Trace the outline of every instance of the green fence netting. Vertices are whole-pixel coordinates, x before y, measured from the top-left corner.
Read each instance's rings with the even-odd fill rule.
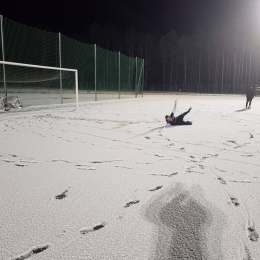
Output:
[[[135,58],[128,57],[118,52],[114,52],[100,48],[100,47],[79,42],[60,34],[44,31],[26,26],[5,18],[1,18],[1,26],[0,57],[1,61],[55,67],[68,68],[78,70],[78,86],[79,90],[88,92],[99,91],[139,93],[142,89],[143,60]],[[75,90],[75,73],[45,69],[18,67],[14,65],[6,65],[0,64],[0,93],[8,93],[12,89],[19,89],[19,92],[30,89],[39,90],[49,89],[64,90]]]

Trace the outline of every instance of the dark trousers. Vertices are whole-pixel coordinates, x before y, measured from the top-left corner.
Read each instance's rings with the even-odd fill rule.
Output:
[[[246,109],[248,107],[248,103],[250,108],[252,100],[251,98],[247,98],[246,105]]]
[[[188,125],[192,123],[188,121],[183,121],[185,115],[186,115],[190,112],[188,111],[185,112],[177,117],[176,118],[176,125]]]

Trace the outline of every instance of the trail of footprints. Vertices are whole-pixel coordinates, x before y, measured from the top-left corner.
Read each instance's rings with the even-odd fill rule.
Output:
[[[17,155],[13,154],[4,154],[0,156],[1,158],[2,156],[2,161],[8,163],[14,163],[15,166],[20,167],[24,167],[29,166],[29,164],[37,163],[36,162],[35,160],[30,158],[31,159],[19,159],[19,157]]]
[[[259,239],[259,235],[255,229],[254,225],[248,223],[247,228],[248,238],[253,242],[258,242]],[[231,202],[234,206],[238,207],[240,204],[237,198],[231,195],[228,195],[230,199],[230,204]],[[221,184],[226,185],[227,185],[227,183],[222,177],[218,176],[217,175],[217,179]],[[246,248],[246,252],[248,256],[251,255],[251,254],[248,248]],[[244,207],[247,218],[249,218],[249,215],[245,207]],[[253,222],[253,220],[250,221]],[[247,258],[250,259],[252,258]]]
[[[255,230],[254,226],[248,226],[247,229],[249,239],[253,242],[257,242],[259,238],[259,236],[256,230]],[[229,195],[230,201],[235,207],[238,207],[240,204],[237,198],[231,195]],[[216,176],[216,177],[220,184],[225,185],[227,185],[228,184],[226,180],[220,176]],[[187,172],[193,172],[200,173],[202,172],[193,170],[196,166],[189,166],[191,167],[187,168]],[[210,157],[216,157],[220,154],[209,154],[209,156],[202,157],[202,160],[206,159]],[[201,162],[201,160],[197,161],[194,156],[190,156],[191,160],[191,162],[197,163]],[[247,255],[249,258],[247,259],[251,259],[251,254],[247,247],[246,250]],[[227,141],[237,145],[235,148],[241,147],[243,145],[239,145],[234,141]],[[199,165],[200,169],[205,169],[205,167],[201,164]],[[225,172],[224,170],[217,169],[218,171]],[[252,134],[250,138],[254,138]],[[156,188],[149,190],[156,190]]]
[[[21,255],[11,259],[12,260],[21,260],[26,259],[32,256],[32,255],[40,253],[48,249],[49,245],[44,245],[42,246],[37,246],[22,254]],[[78,231],[83,235],[99,230],[105,227],[108,224],[105,222],[100,222],[92,226],[84,227]],[[254,242],[258,242],[259,236],[257,232],[253,226],[248,226],[247,229],[249,239]],[[54,196],[56,200],[61,200],[65,199],[68,195],[69,188],[59,194]],[[179,172],[175,172],[170,174],[158,173],[151,173],[148,175],[162,176],[171,177],[177,174]],[[229,195],[230,201],[233,205],[237,207],[240,205],[237,198],[233,196]],[[137,198],[136,200],[132,200],[127,203],[122,207],[127,208],[131,206],[140,202]],[[21,163],[25,162],[30,163],[35,163],[35,161],[20,160],[21,164],[17,163],[15,165],[20,167],[29,166]],[[89,162],[94,164],[105,163],[109,163],[117,161],[123,161],[121,160],[112,160],[110,161],[95,161]],[[221,176],[217,176],[217,180],[223,185],[227,185],[227,183]],[[160,185],[153,188],[149,189],[150,193],[161,189],[164,185]],[[72,163],[65,160],[50,160],[53,162],[59,162]],[[3,159],[3,161],[8,162],[16,162],[11,159]],[[197,162],[194,156],[190,156],[192,162]],[[200,169],[205,169],[204,165],[199,165]],[[209,154],[210,157],[214,157],[218,156],[218,154],[213,155]],[[9,156],[14,158],[18,156],[9,154]],[[202,160],[209,158],[208,156],[204,156],[206,157],[202,157]],[[77,164],[76,167],[83,167],[85,166]],[[250,256],[250,253],[247,247],[247,255]],[[192,166],[186,171],[191,172]],[[227,141],[232,143],[236,144],[235,141]],[[125,168],[121,165],[117,165],[116,167],[120,167]],[[184,150],[185,148],[181,146],[180,150]],[[154,155],[158,157],[163,157],[157,154],[156,154]],[[81,168],[84,169],[89,169],[87,168]],[[220,171],[222,170],[216,169]],[[253,136],[250,137],[253,138]],[[170,144],[173,145],[175,144]],[[252,258],[247,258],[250,259]]]
[[[249,239],[253,242],[257,242],[259,238],[259,236],[257,232],[254,227],[255,226],[248,226],[247,229]],[[235,207],[238,207],[240,204],[237,198],[231,195],[229,195],[230,201]],[[227,181],[223,178],[220,176],[216,176],[216,177],[220,184],[225,185],[227,185]],[[230,140],[226,141],[235,144],[236,146],[234,147],[235,149],[247,144],[247,143],[240,145],[239,144],[232,140]],[[187,168],[187,172],[191,172],[202,173],[199,171],[192,170],[197,166],[189,166],[191,167]],[[220,154],[209,154],[209,156],[202,157],[202,160],[206,159],[210,157],[216,157]],[[191,160],[191,162],[198,163],[202,161],[197,161],[194,156],[190,156]],[[250,258],[251,260],[251,254],[247,247],[246,249],[247,249],[246,252],[249,260]],[[159,190],[161,186],[158,186],[158,188],[156,187],[149,190],[152,191],[157,190],[159,187]],[[205,167],[201,164],[199,165],[198,165],[200,169],[205,169]],[[255,137],[251,134],[250,133],[250,138],[254,138]],[[184,146],[179,149],[181,150],[185,150]],[[224,170],[216,169],[222,172],[226,172]],[[254,156],[252,155],[243,155],[249,157]],[[163,176],[162,173],[161,176]],[[155,175],[157,174],[152,174]]]

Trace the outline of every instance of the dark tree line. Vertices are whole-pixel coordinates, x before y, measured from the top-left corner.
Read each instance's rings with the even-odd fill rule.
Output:
[[[243,93],[248,86],[254,86],[260,83],[260,39],[259,35],[239,34],[239,31],[227,26],[220,29],[215,29],[205,33],[202,28],[198,28],[194,34],[190,35],[179,35],[173,30],[164,35],[159,39],[148,33],[139,32],[133,27],[129,29],[124,33],[119,30],[113,25],[107,24],[101,28],[97,23],[90,26],[89,33],[89,41],[99,46],[112,51],[119,51],[131,57],[137,57],[145,60],[144,85],[145,90],[175,91],[181,89],[181,91],[215,93],[232,93],[236,94]]]

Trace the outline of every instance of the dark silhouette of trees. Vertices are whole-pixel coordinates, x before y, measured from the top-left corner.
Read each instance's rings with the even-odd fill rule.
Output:
[[[223,26],[220,28],[215,28],[206,32],[199,26],[193,35],[177,35],[176,31],[172,30],[159,38],[155,38],[152,34],[139,32],[133,27],[129,28],[126,32],[122,32],[113,25],[105,24],[102,28],[96,23],[89,27],[89,41],[93,44],[95,43],[101,47],[113,51],[119,51],[128,56],[144,59],[144,90],[174,91],[181,90],[187,92],[222,93],[231,93],[236,94],[243,93],[248,86],[254,86],[260,83],[260,35],[257,31],[254,34],[246,33],[240,30],[238,25]]]

